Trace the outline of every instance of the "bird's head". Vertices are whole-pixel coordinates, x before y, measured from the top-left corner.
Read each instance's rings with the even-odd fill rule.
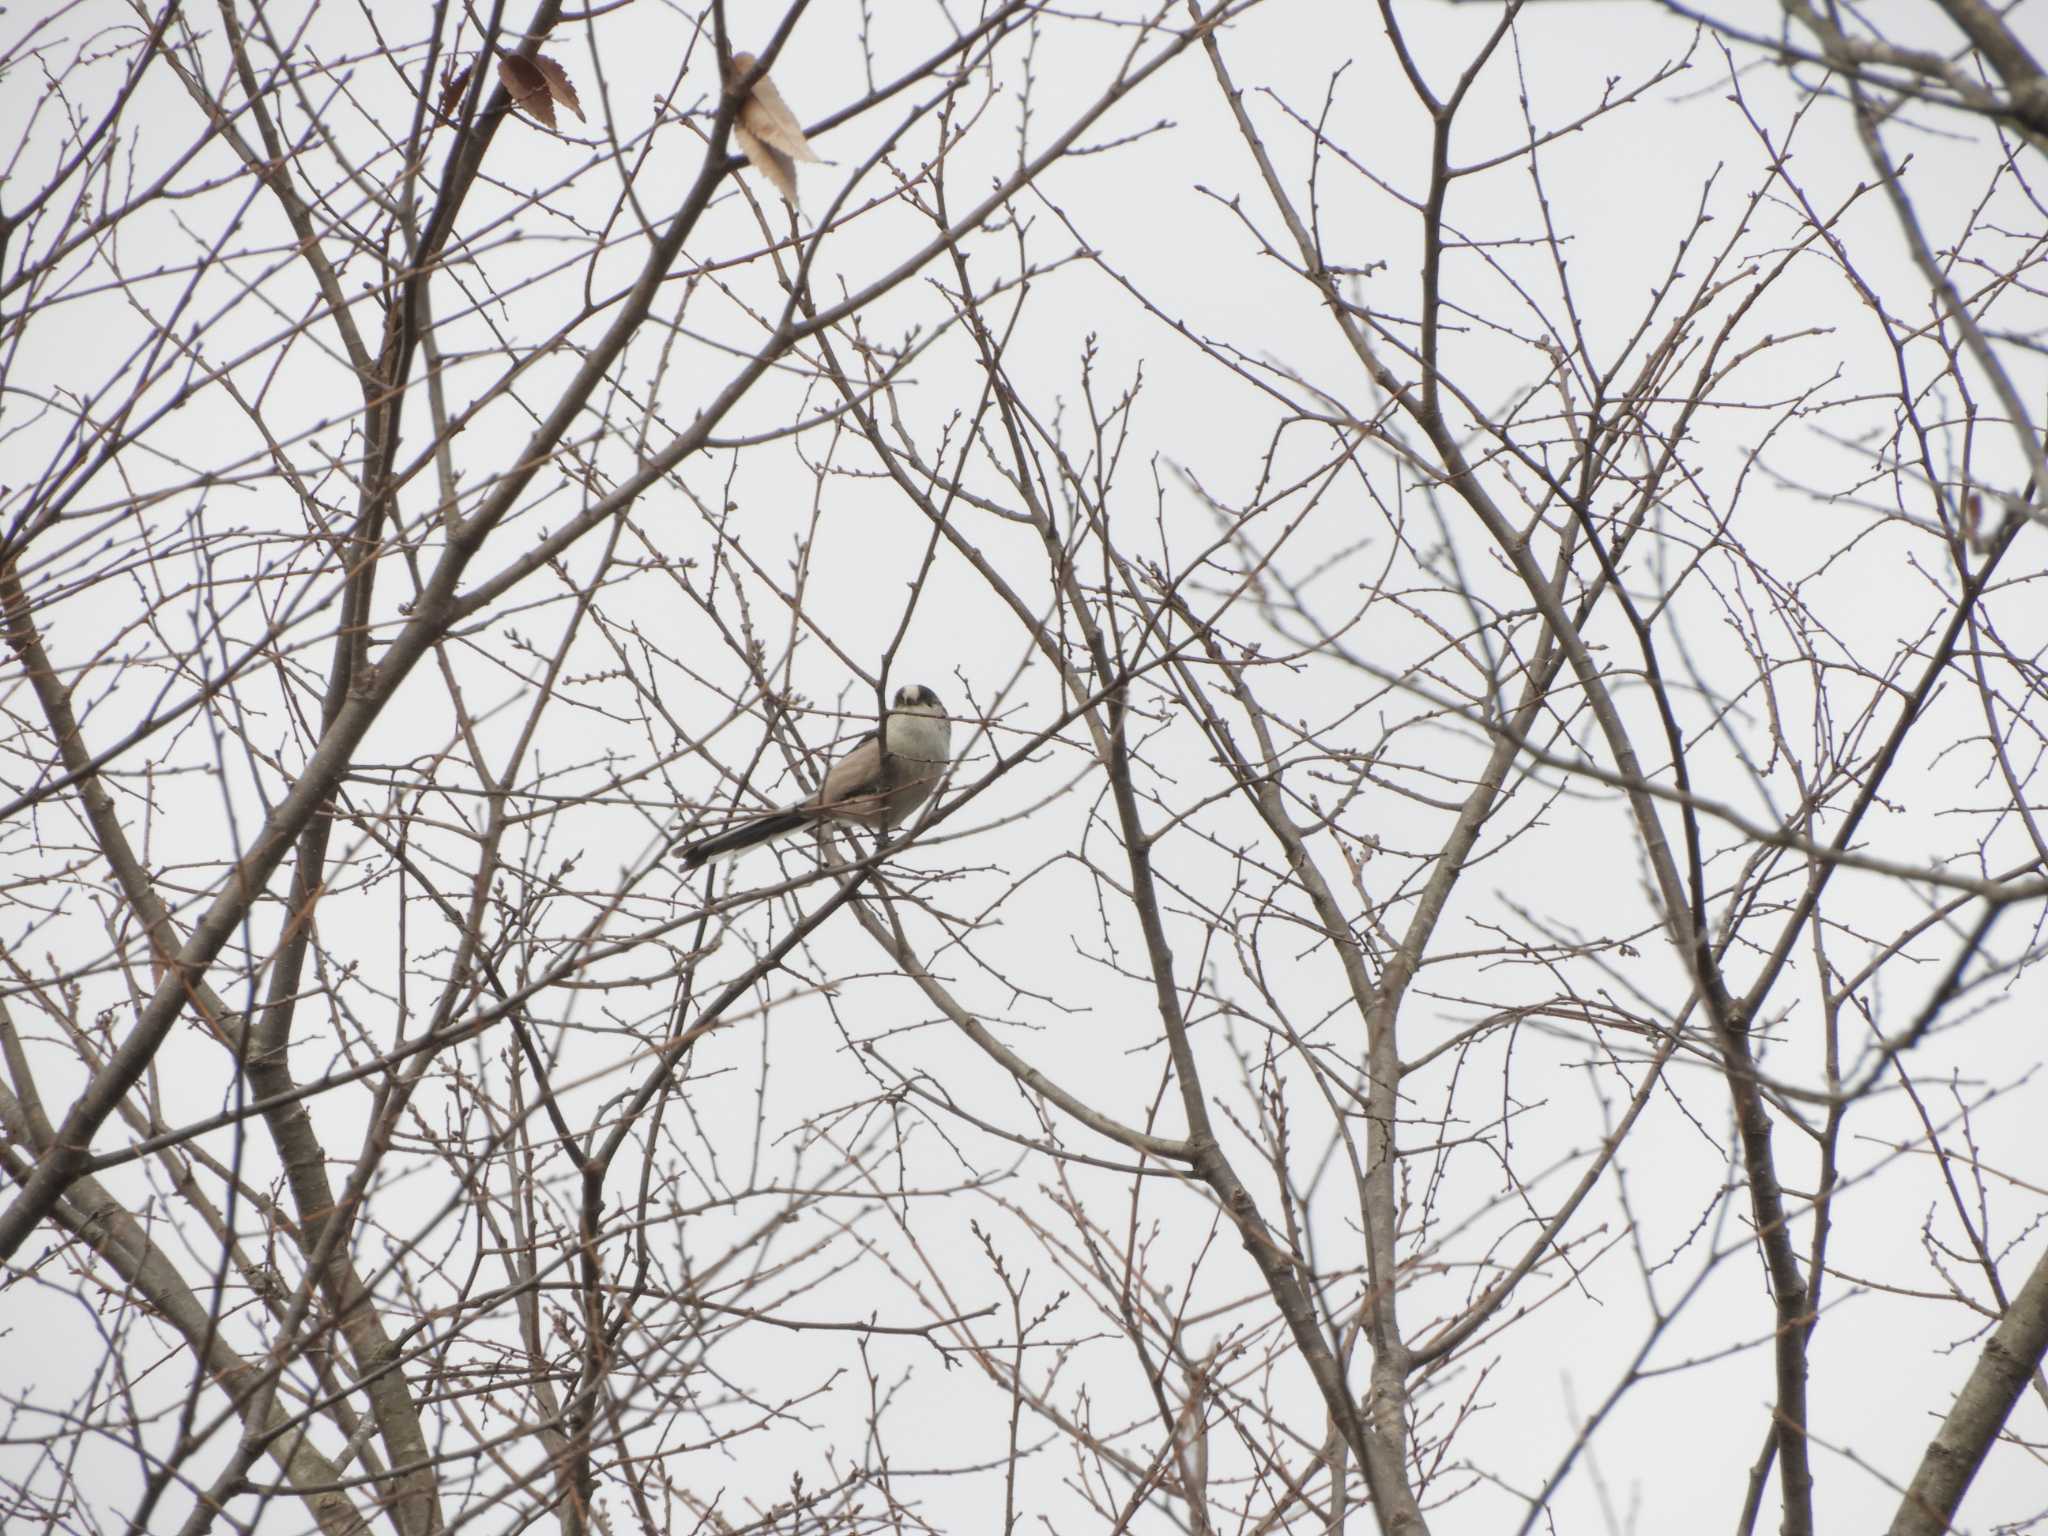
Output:
[[[915,711],[925,713],[943,714],[943,708],[937,695],[930,689],[922,685],[908,685],[897,690],[893,702],[893,709]]]

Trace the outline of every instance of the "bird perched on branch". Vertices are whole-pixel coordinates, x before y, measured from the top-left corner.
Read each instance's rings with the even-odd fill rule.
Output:
[[[729,856],[819,822],[838,821],[884,831],[897,826],[926,800],[950,763],[950,722],[936,694],[920,684],[899,688],[879,732],[870,733],[830,767],[817,793],[798,805],[757,817],[732,829],[682,848],[677,855],[686,867],[694,869],[713,859]]]
[[[797,205],[795,161],[821,162],[776,87],[764,72],[755,80],[737,111],[732,136],[751,165],[766,176],[793,208]],[[756,56],[748,52],[733,55],[725,79],[726,89],[734,93],[757,66]]]

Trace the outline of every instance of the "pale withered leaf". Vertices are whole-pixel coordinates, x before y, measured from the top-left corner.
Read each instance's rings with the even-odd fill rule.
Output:
[[[798,123],[770,79],[764,75],[754,83],[736,118],[733,136],[750,164],[768,178],[790,205],[797,204],[795,161],[821,161],[811,148]],[[733,55],[726,80],[728,90],[734,89],[756,66],[756,57],[750,53]]]

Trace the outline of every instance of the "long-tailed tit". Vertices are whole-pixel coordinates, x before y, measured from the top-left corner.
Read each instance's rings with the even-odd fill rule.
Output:
[[[830,767],[817,794],[795,806],[754,818],[734,828],[681,849],[677,857],[692,870],[713,859],[737,853],[821,821],[842,821],[885,831],[899,824],[925,801],[950,762],[950,723],[936,694],[919,684],[898,689],[880,732],[869,734]]]

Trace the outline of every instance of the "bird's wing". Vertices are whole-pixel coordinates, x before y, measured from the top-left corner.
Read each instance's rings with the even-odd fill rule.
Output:
[[[887,791],[884,760],[879,733],[870,733],[832,765],[811,805],[823,809],[863,800],[874,800]]]

